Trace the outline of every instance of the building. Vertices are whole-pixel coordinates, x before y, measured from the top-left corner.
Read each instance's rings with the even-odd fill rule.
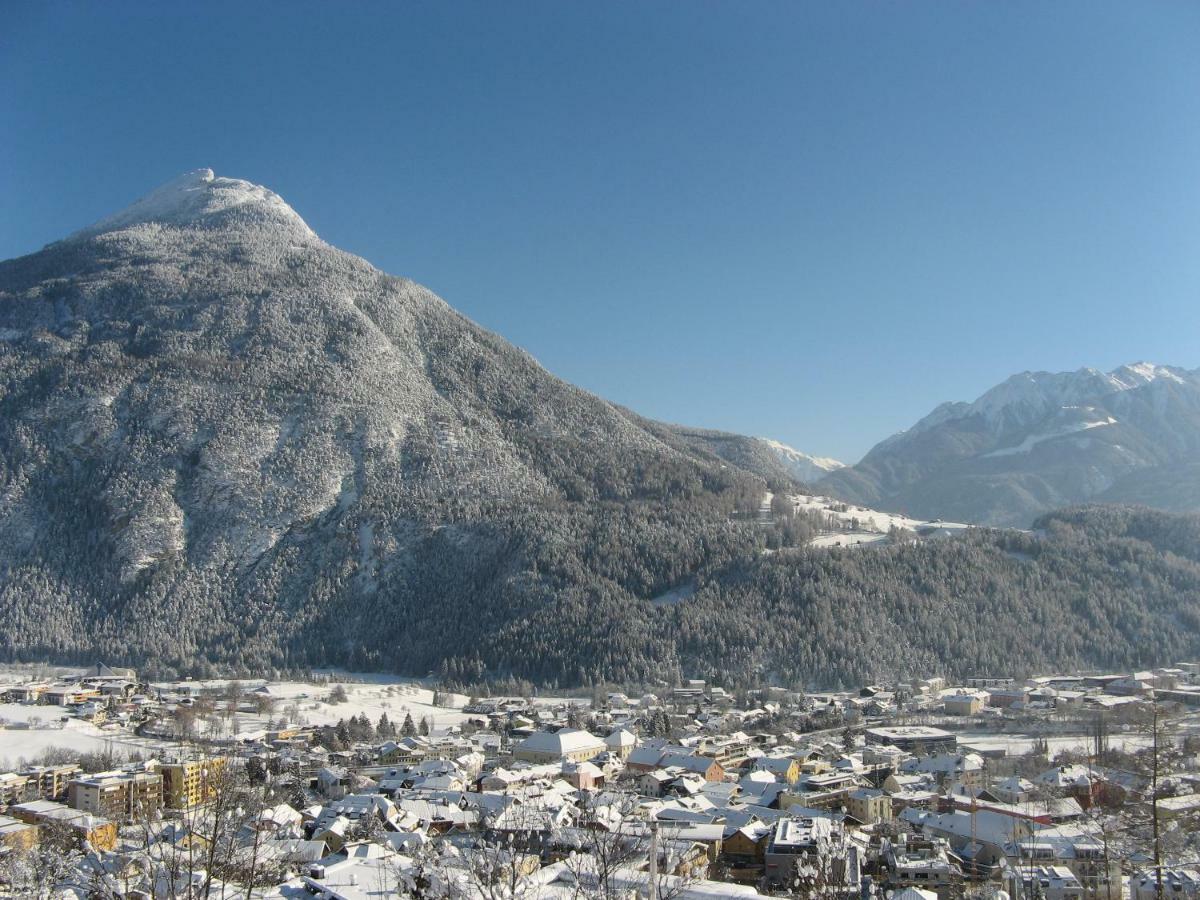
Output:
[[[870,788],[861,788],[852,792],[846,799],[846,813],[863,824],[873,824],[891,819],[891,798],[881,790]]]
[[[583,730],[577,729],[564,729],[557,732],[539,731],[531,735],[519,744],[514,751],[514,758],[537,764],[566,761],[579,762],[587,761],[608,749],[605,742]]]
[[[68,791],[68,804],[71,808],[118,822],[135,822],[161,809],[163,802],[163,777],[156,771],[147,769],[131,771],[112,771],[75,779],[70,783]]]
[[[168,762],[160,765],[159,772],[162,777],[162,804],[172,809],[189,809],[212,799],[215,793],[218,780],[228,761],[223,757],[215,757],[209,759]]]
[[[753,748],[753,743],[747,734],[739,732],[729,736],[718,738],[709,738],[702,742],[696,751],[700,755],[710,757],[719,763],[723,769],[737,768],[748,759],[749,751]]]
[[[28,777],[17,773],[9,772],[0,774],[0,805],[5,806],[36,798],[26,795],[29,782]]]
[[[1200,870],[1193,868],[1164,868],[1162,874],[1163,894],[1179,900],[1196,900],[1200,895]],[[1129,880],[1129,892],[1130,900],[1154,900],[1157,896],[1158,877],[1154,868],[1137,871]]]
[[[972,677],[965,680],[967,688],[988,690],[996,688],[1002,689],[1012,687],[1015,681],[1010,677]]]
[[[764,771],[770,773],[778,780],[790,784],[794,784],[800,779],[801,769],[799,761],[793,757],[759,757],[754,761],[753,769],[757,771]]]
[[[70,808],[54,801],[38,800],[10,807],[9,813],[15,818],[23,822],[39,826],[39,831],[64,826],[70,829],[76,842],[82,845],[86,843],[99,852],[115,849],[118,838],[118,825],[108,819]]]
[[[978,694],[969,692],[960,692],[943,697],[943,707],[946,715],[954,715],[969,716],[979,714],[983,708],[984,704],[983,697]]]
[[[963,876],[962,870],[952,857],[948,842],[941,838],[923,839],[913,835],[901,834],[897,841],[884,840],[880,855],[883,866],[883,882],[889,888],[917,888],[939,892],[952,892],[955,887],[962,884]]]
[[[1036,897],[1045,900],[1082,900],[1084,891],[1081,884],[1068,867],[1048,865],[1027,867],[1016,870],[1023,897],[1030,898]]]
[[[903,772],[913,774],[926,774],[932,776],[938,786],[944,789],[960,785],[969,789],[982,787],[984,782],[985,761],[980,755],[972,753],[963,754],[939,754],[906,761],[902,766]]]
[[[67,799],[69,783],[82,775],[82,767],[72,764],[55,766],[31,766],[20,770],[17,774],[27,779],[25,800],[41,799],[58,801]]]
[[[857,895],[860,889],[861,875],[858,848],[848,841],[842,824],[829,818],[809,817],[789,817],[778,821],[764,853],[765,877],[774,885],[790,885],[795,878],[808,874],[821,881],[820,892],[825,897],[842,896],[847,898]],[[805,872],[798,871],[797,863],[803,863]]]
[[[38,826],[12,817],[0,815],[0,852],[29,850],[38,843]]]
[[[609,752],[622,760],[626,760],[638,745],[638,738],[628,730],[618,729],[609,735],[604,742]]]
[[[937,728],[925,726],[872,727],[865,730],[865,737],[867,745],[885,745],[897,747],[908,752],[926,754],[952,752],[957,748],[957,737],[952,733]]]
[[[1009,689],[997,689],[990,691],[988,699],[988,705],[995,708],[1005,709],[1028,702],[1028,692],[1022,689],[1013,688]]]
[[[41,702],[62,707],[77,705],[89,700],[99,698],[101,694],[98,688],[76,683],[77,684],[56,684],[49,687],[43,692]]]

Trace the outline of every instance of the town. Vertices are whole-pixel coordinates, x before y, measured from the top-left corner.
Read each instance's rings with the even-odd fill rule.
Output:
[[[953,685],[936,676],[825,694],[773,687],[733,691],[697,680],[644,692],[596,688],[589,697],[469,696],[431,686],[322,674],[300,681],[235,680],[144,682],[135,671],[98,664],[85,670],[10,670],[1,686],[2,752],[17,756],[0,776],[0,889],[16,897],[145,898],[378,898],[800,897],[947,900],[963,897],[1134,900],[1200,897],[1200,715],[1200,664],[1132,673],[972,678]]]

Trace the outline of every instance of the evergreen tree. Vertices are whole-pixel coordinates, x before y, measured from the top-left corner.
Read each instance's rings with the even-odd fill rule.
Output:
[[[401,733],[403,737],[412,737],[416,735],[417,731],[416,726],[412,718],[411,713],[407,713],[401,727]]]
[[[389,720],[386,712],[381,714],[375,730],[377,737],[381,740],[391,740],[396,736],[396,732],[395,728]]]

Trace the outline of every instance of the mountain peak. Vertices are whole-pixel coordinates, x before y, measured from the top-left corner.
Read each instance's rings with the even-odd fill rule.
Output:
[[[315,235],[299,215],[278,195],[266,188],[244,180],[217,176],[211,168],[201,168],[186,173],[167,182],[124,209],[72,234],[68,240],[89,238],[102,234],[150,224],[199,228],[272,226],[285,228],[297,236],[315,239]]]

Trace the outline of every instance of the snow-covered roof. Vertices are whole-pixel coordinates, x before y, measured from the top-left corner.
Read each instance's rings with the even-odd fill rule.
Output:
[[[599,750],[605,749],[605,743],[588,732],[580,729],[564,729],[557,732],[539,731],[531,735],[520,744],[518,749],[533,752],[565,755],[575,752],[594,749]]]

